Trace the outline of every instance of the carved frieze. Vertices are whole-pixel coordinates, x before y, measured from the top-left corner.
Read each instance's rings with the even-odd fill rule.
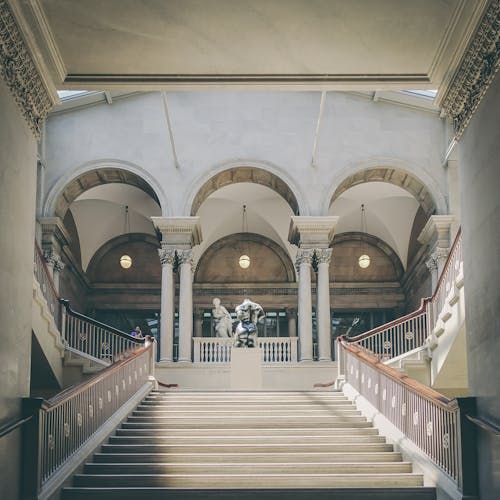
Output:
[[[45,87],[31,55],[26,46],[11,10],[6,0],[0,0],[0,75],[6,83],[30,128],[37,139],[40,137],[41,127],[53,104],[48,92]]]
[[[492,0],[485,13],[475,34],[453,79],[449,89],[443,101],[442,106],[444,113],[452,119],[456,139],[459,139],[491,83],[499,67],[500,43],[499,39],[500,27],[500,0]]]

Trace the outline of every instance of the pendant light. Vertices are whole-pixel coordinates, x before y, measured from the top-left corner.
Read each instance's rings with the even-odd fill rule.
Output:
[[[358,260],[358,264],[360,268],[365,269],[369,267],[371,261],[370,256],[366,253],[366,249],[364,247],[364,235],[367,234],[367,229],[366,218],[365,207],[363,203],[361,206],[361,234],[362,232],[361,239],[361,255]]]
[[[246,254],[244,254],[239,257],[239,266],[243,269],[247,269],[250,265],[251,261],[249,256]],[[246,205],[243,205],[242,216],[242,233],[248,232],[247,231],[248,227],[247,218]]]
[[[124,269],[129,269],[132,265],[133,262],[131,257],[129,255],[125,254],[120,257],[119,263],[120,261],[120,266]],[[129,215],[128,206],[125,206],[124,234],[129,234],[130,232],[130,226]]]

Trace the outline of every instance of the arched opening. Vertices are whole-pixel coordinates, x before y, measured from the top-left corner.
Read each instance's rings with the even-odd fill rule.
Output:
[[[271,189],[281,196],[288,203],[294,215],[299,215],[299,206],[295,195],[288,185],[281,179],[273,173],[258,167],[242,166],[228,169],[221,172],[212,177],[201,186],[194,198],[191,208],[191,215],[196,215],[200,207],[203,203],[211,194],[225,186],[238,183],[253,183],[262,185]]]

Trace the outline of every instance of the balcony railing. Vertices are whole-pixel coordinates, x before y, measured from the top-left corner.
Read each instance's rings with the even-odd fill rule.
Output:
[[[27,431],[26,442],[33,449],[25,451],[26,470],[24,475],[33,482],[25,485],[29,491],[25,492],[28,498],[37,498],[36,494],[45,483],[57,472],[59,468],[87,442],[112,415],[116,412],[140,389],[147,383],[153,371],[154,360],[153,356],[154,344],[148,340],[144,346],[138,347],[128,353],[128,357],[106,368],[87,381],[64,391],[50,400],[26,399],[26,406],[31,406],[31,410],[26,413],[34,413],[34,420]]]
[[[462,259],[461,232],[459,230],[449,254],[433,296],[422,300],[421,305],[417,310],[405,316],[354,337],[344,339],[345,341],[356,345],[378,359],[388,360],[425,345],[435,326],[438,317],[444,306],[446,297],[454,286],[463,266]]]
[[[462,398],[451,400],[426,386],[381,363],[355,345],[349,344],[343,340],[339,340],[339,375],[409,439],[416,445],[444,472],[453,480],[462,491],[472,491],[475,487],[475,430],[468,421],[467,414],[474,414],[475,398]]]
[[[60,299],[64,307],[62,314],[62,335],[65,341],[67,350],[79,352],[102,361],[109,362],[118,359],[120,355],[140,345],[144,344],[145,339],[139,339],[117,329],[81,314],[71,309],[68,301]]]
[[[194,353],[193,359],[195,363],[219,364],[230,363],[231,359],[231,351],[234,340],[230,338],[205,338],[193,337]],[[293,363],[297,362],[297,337],[263,337],[257,339],[258,346],[262,351],[262,362],[268,364],[280,364]]]

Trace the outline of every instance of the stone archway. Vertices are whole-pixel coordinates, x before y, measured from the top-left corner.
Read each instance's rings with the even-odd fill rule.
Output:
[[[133,172],[124,169],[111,167],[104,167],[87,171],[79,175],[70,181],[58,195],[55,202],[55,215],[63,219],[67,210],[73,201],[84,192],[94,187],[105,184],[117,183],[130,185],[139,188],[147,194],[161,207],[161,204],[156,193],[149,183],[139,175]]]
[[[351,175],[344,179],[334,192],[329,202],[329,206],[344,192],[353,187],[359,184],[371,182],[384,182],[393,184],[400,187],[410,193],[418,202],[427,216],[434,214],[437,209],[435,201],[432,195],[426,186],[415,176],[404,170],[392,167],[377,167],[362,170]]]
[[[196,215],[203,202],[213,193],[224,186],[236,183],[256,183],[270,188],[286,200],[295,215],[299,215],[299,205],[295,195],[286,182],[273,173],[261,168],[250,166],[243,166],[239,167],[233,167],[218,173],[205,182],[197,192],[193,200],[191,207],[191,216]]]

